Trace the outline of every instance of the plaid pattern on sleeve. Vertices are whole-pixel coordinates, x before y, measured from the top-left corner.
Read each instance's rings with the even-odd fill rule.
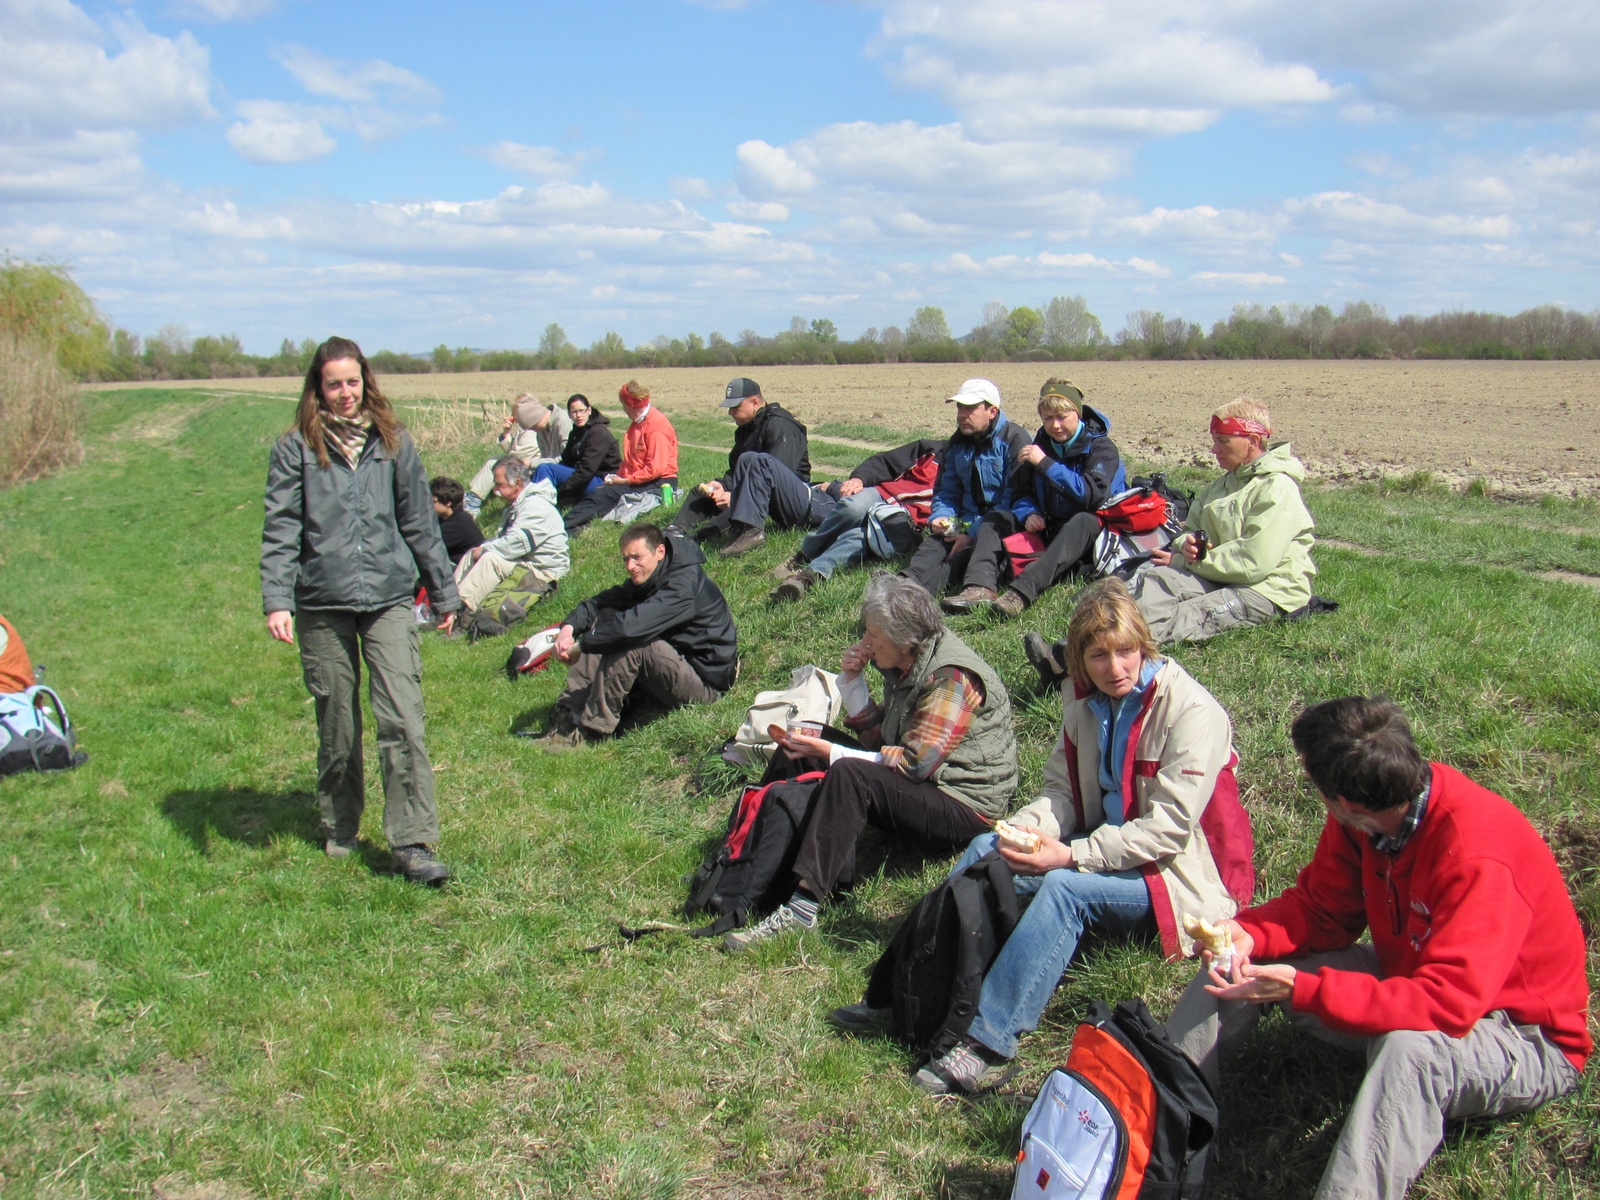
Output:
[[[933,673],[914,710],[910,723],[903,736],[903,745],[882,747],[884,765],[897,768],[912,779],[927,780],[967,734],[974,713],[983,701],[981,685],[971,673],[956,667],[941,667]]]

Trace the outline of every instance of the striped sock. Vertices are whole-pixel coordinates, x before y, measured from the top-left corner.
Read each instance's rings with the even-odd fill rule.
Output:
[[[814,926],[817,922],[820,902],[800,891],[796,891],[785,904],[808,926]]]

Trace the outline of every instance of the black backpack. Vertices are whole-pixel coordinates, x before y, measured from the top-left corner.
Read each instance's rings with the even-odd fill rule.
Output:
[[[1018,1200],[1099,1200],[1125,1196],[1145,1200],[1200,1200],[1219,1117],[1217,1100],[1199,1068],[1179,1050],[1139,998],[1120,1002],[1114,1010],[1101,1001],[1093,1002],[1075,1033],[1066,1064],[1048,1074],[1023,1125],[1012,1198]]]
[[[984,976],[1017,924],[1021,910],[1010,867],[993,851],[938,886],[912,908],[872,971],[865,998],[869,1007],[893,1009],[896,1034],[913,1047],[936,1058],[965,1035],[976,1013]]]
[[[745,788],[730,813],[724,838],[687,880],[691,891],[684,911],[689,915],[703,912],[715,915],[714,923],[691,932],[694,937],[715,937],[746,924],[751,914],[772,909],[788,898],[793,889],[792,867],[799,848],[799,837],[824,772],[810,772],[799,777]],[[840,878],[847,887],[853,872],[853,857]]]

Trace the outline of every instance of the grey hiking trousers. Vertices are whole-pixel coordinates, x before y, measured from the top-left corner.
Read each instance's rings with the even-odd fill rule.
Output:
[[[357,836],[365,802],[360,697],[361,662],[365,661],[369,679],[369,696],[378,732],[378,754],[385,796],[384,832],[391,849],[415,844],[436,845],[439,833],[433,773],[424,743],[424,716],[418,631],[410,604],[402,604],[382,611],[302,610],[296,614],[296,629],[306,687],[314,700],[319,735],[317,796],[326,838],[352,839]]]
[[[1525,1113],[1573,1089],[1579,1073],[1536,1025],[1517,1026],[1503,1010],[1487,1013],[1464,1038],[1455,1038],[1441,1032],[1401,1030],[1370,1038],[1334,1032],[1313,1016],[1281,1005],[1292,1024],[1320,1040],[1365,1055],[1369,1066],[1316,1192],[1317,1200],[1400,1200],[1442,1141],[1447,1120]],[[1203,989],[1208,977],[1202,972],[1190,983],[1166,1024],[1169,1035],[1217,1088],[1219,1061],[1237,1049],[1267,1006],[1241,1001],[1222,1002]],[[1286,961],[1298,970],[1336,969],[1379,975],[1377,956],[1369,945]]]
[[[1137,605],[1149,624],[1155,641],[1162,645],[1185,641],[1203,640],[1235,627],[1259,625],[1279,614],[1278,607],[1251,588],[1225,586],[1202,578],[1184,570],[1167,566],[1153,566],[1140,571],[1133,582],[1133,593]]]

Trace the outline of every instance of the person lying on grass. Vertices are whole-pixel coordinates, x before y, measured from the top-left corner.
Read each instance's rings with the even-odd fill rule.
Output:
[[[1110,422],[1102,413],[1084,403],[1084,393],[1069,380],[1053,377],[1042,386],[1037,408],[1042,423],[1032,442],[1018,452],[1009,511],[992,511],[979,528],[964,574],[965,589],[944,601],[945,610],[958,613],[989,605],[1003,617],[1017,617],[1043,593],[1089,560],[1102,527],[1096,511],[1108,498],[1126,488],[1126,476],[1117,446],[1109,437]],[[1027,569],[1012,580],[1012,566],[1003,540],[1018,529],[1040,535],[1047,544]],[[1003,595],[996,592],[1004,580],[1012,581]]]
[[[1153,552],[1148,566],[1135,579],[1135,597],[1159,644],[1204,639],[1234,627],[1257,625],[1305,606],[1311,600],[1313,521],[1299,490],[1306,471],[1285,441],[1269,445],[1272,419],[1266,406],[1249,397],[1241,397],[1217,409],[1211,417],[1212,454],[1226,473],[1199,491],[1184,522],[1187,533],[1169,550]]]
[[[394,415],[357,343],[334,337],[319,345],[306,376],[293,427],[276,442],[269,460],[261,557],[262,595],[268,633],[290,645],[298,638],[304,679],[314,701],[318,734],[317,791],[327,855],[341,859],[355,852],[365,801],[359,689],[361,662],[366,664],[385,795],[384,828],[396,869],[413,881],[442,885],[450,872],[431,852],[440,833],[433,774],[425,746],[417,628],[412,609],[419,574],[446,634],[453,628],[459,599],[416,445]]]
[[[933,488],[948,442],[940,439],[920,439],[868,457],[844,480],[813,487],[838,501],[815,529],[806,536],[799,550],[773,572],[781,583],[768,594],[771,602],[797,600],[839,568],[854,566],[870,558],[888,560],[917,548],[929,518]]]
[[[627,710],[644,702],[665,710],[687,704],[715,702],[737,677],[737,631],[722,591],[703,571],[704,555],[691,538],[638,521],[621,532],[620,549],[627,581],[590,597],[569,613],[561,626],[553,652],[571,666],[548,733],[532,745],[549,752],[563,752],[613,735]]]
[[[723,557],[738,557],[764,543],[766,522],[770,519],[780,528],[814,528],[834,505],[834,497],[810,487],[811,470],[806,427],[782,406],[767,402],[755,381],[741,377],[728,382],[721,405],[738,428],[728,457],[729,471],[722,477],[695,486],[670,525],[704,542],[725,532],[733,535],[720,552]]]
[[[833,890],[846,864],[852,861],[856,839],[867,824],[942,848],[953,848],[970,840],[1006,811],[1020,780],[1009,696],[997,672],[944,625],[932,596],[918,584],[896,576],[878,573],[865,588],[861,609],[864,637],[843,653],[839,681],[848,716],[845,727],[869,750],[854,749],[817,737],[786,732],[779,750],[795,761],[795,773],[827,768],[801,831],[793,869],[798,884],[791,898],[758,924],[726,934],[724,948],[736,952],[789,931],[815,929],[819,905]],[[884,674],[884,700],[875,704],[863,673],[869,662]]]
[[[1314,1037],[1365,1056],[1367,1071],[1315,1194],[1321,1200],[1399,1200],[1442,1141],[1446,1121],[1526,1112],[1573,1089],[1592,1050],[1584,933],[1552,852],[1516,806],[1443,764],[1424,761],[1403,712],[1386,697],[1351,696],[1310,706],[1292,722],[1292,742],[1328,816],[1311,860],[1284,894],[1224,922],[1233,965],[1224,975],[1210,953],[1167,1022],[1167,1032],[1217,1087],[1220,1060],[1238,1048],[1267,1005],[1279,1005],[1293,1024]]]
[[[494,492],[506,504],[496,537],[469,550],[457,564],[454,575],[463,608],[467,614],[475,612],[497,585],[520,567],[526,567],[533,578],[551,583],[565,576],[570,568],[568,538],[561,515],[555,507],[555,486],[549,482],[530,482],[533,467],[508,456],[496,461],[493,467]]]
[[[983,980],[979,1006],[963,1041],[918,1069],[913,1081],[929,1093],[972,1093],[996,1086],[1011,1074],[1020,1035],[1033,1030],[1085,932],[1156,935],[1168,957],[1196,953],[1182,918],[1224,919],[1251,896],[1254,880],[1250,821],[1238,798],[1230,719],[1216,699],[1171,658],[1162,658],[1125,584],[1110,578],[1086,588],[1071,617],[1065,643],[1076,692],[1066,702],[1061,735],[1046,766],[1044,791],[1009,820],[1012,825],[1038,832],[1038,848],[1023,853],[988,831],[974,838],[951,872],[958,873],[996,849],[1013,871],[1016,892],[1033,899]],[[885,1029],[891,1021],[886,997],[871,997],[830,1014],[834,1026],[856,1033]]]

